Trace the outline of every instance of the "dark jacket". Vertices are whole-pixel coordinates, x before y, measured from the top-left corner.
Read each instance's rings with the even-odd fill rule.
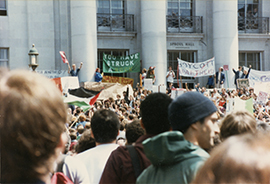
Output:
[[[223,85],[225,82],[225,76],[223,72],[221,72],[221,77],[220,84],[222,84],[221,82],[223,81]],[[219,72],[216,72],[216,83],[218,83],[219,75],[218,76]]]
[[[236,71],[233,69],[234,74],[235,72],[235,77],[234,84],[237,85],[237,78],[238,80],[241,76],[240,75],[240,71],[238,71],[240,70]]]
[[[107,162],[100,180],[100,184],[117,183],[136,183],[136,179],[135,174],[129,152],[125,146],[119,146],[117,149],[112,152]],[[138,154],[140,162],[141,170],[143,170],[148,167],[151,163],[145,155],[143,149],[142,142],[148,138],[152,137],[152,135],[142,135],[136,142],[135,146],[134,146]]]
[[[145,169],[143,173],[137,178],[137,183],[175,183],[188,184],[193,180],[195,175],[198,170],[209,157],[208,153],[198,146],[197,146],[186,140],[181,132],[177,131],[172,131],[160,134],[143,142],[144,150],[146,155],[149,159],[151,161],[152,165]]]

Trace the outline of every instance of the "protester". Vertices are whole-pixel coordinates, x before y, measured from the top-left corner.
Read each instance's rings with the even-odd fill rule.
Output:
[[[217,133],[219,133],[219,128],[217,124],[218,116],[216,112],[217,110],[216,106],[208,98],[197,92],[188,92],[176,98],[170,105],[168,112],[169,120],[174,131],[162,133],[143,142],[144,150],[146,155],[153,164],[144,170],[137,180],[137,183],[177,183],[188,184],[193,180],[197,171],[209,156],[205,150],[210,149],[214,144],[214,138]]]
[[[65,128],[65,123],[67,119],[67,108],[63,102],[61,94],[54,83],[45,77],[33,72],[16,70],[1,73],[0,82],[0,132],[1,164],[0,183],[37,183],[41,184],[50,183],[51,175],[54,170],[54,163],[61,152],[63,152],[67,141],[67,137],[64,132]]]
[[[145,130],[143,128],[140,123],[140,120],[137,119],[131,122],[132,123],[127,124],[126,129],[126,135],[127,145],[131,145],[137,141],[139,137],[143,136],[145,134]]]
[[[225,117],[223,120],[220,129],[220,138],[223,140],[231,136],[236,135],[237,135],[249,132],[251,133],[255,133],[256,131],[257,124],[255,119],[253,115],[246,111],[235,111],[225,116],[227,117]]]
[[[221,67],[220,66],[219,71],[217,71],[215,75],[216,79],[216,88],[223,88],[224,86],[225,80],[225,76],[223,72],[223,67]]]
[[[258,133],[256,134],[246,134],[238,136],[233,136],[229,138],[223,143],[218,146],[211,152],[211,156],[200,170],[197,175],[195,179],[192,183],[222,184],[241,183],[269,183],[270,167],[270,162],[269,158],[270,152],[269,134]]]
[[[119,130],[119,121],[117,115],[111,110],[102,109],[95,112],[91,120],[91,128],[93,136],[96,142],[96,147],[88,150],[81,153],[76,156],[79,159],[85,164],[91,184],[99,183],[100,179],[102,173],[108,158],[113,150],[119,146],[116,143],[116,138],[118,134]]]
[[[214,79],[212,75],[211,74],[208,78],[208,80],[206,86],[210,89],[214,88]]]
[[[81,153],[82,152],[92,148],[96,146],[95,139],[91,136],[91,132],[90,130],[86,130],[82,135],[77,144],[75,148],[77,154]]]
[[[250,64],[249,67],[248,71],[244,70],[243,75],[242,73],[241,78],[248,78],[250,71],[252,67]]]
[[[174,82],[175,75],[174,71],[173,71],[171,66],[169,66],[169,71],[168,71],[166,76],[167,84],[167,88],[169,88],[169,84]]]
[[[81,61],[80,66],[80,67],[76,69],[76,65],[74,63],[72,66],[72,70],[70,67],[69,63],[67,63],[68,65],[68,73],[72,76],[78,76],[79,72],[82,67],[83,63]]]
[[[148,79],[152,79],[152,84],[154,84],[156,79],[155,74],[155,67],[150,66],[147,72],[146,78]]]
[[[241,78],[243,71],[242,73],[242,68],[240,65],[238,68],[238,71],[235,71],[233,67],[232,70],[235,74],[235,78],[234,83],[236,86],[236,88],[238,88],[237,85],[237,79]]]
[[[143,67],[142,74],[142,84],[144,87],[144,79],[146,78],[147,70],[144,68]]]
[[[146,130],[146,135],[141,136],[136,142],[134,147],[138,156],[139,161],[135,163],[140,164],[135,166],[134,166],[130,155],[127,147],[119,147],[113,152],[109,158],[101,178],[100,183],[135,183],[137,175],[144,169],[151,164],[144,154],[143,149],[142,142],[148,138],[163,132],[170,130],[170,124],[168,120],[168,107],[172,100],[166,94],[158,93],[153,93],[146,97],[146,98],[142,103],[140,108],[141,110],[141,126]],[[138,166],[138,173],[135,172],[134,167]]]
[[[100,68],[97,68],[95,74],[95,82],[101,82],[103,78],[103,72],[101,75],[100,70]]]

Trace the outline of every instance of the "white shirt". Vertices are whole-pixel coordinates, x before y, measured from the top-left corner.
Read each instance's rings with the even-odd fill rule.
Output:
[[[167,78],[167,82],[169,82],[173,83],[175,74],[173,70],[169,71],[168,71],[166,76],[169,75]]]
[[[108,158],[113,150],[115,150],[118,146],[119,145],[114,143],[110,143],[108,144],[102,144],[90,149],[83,152],[77,155],[76,158],[80,159],[80,161],[84,163],[86,167],[90,181],[91,184],[98,184],[100,180],[102,174]]]
[[[65,161],[63,167],[63,173],[75,184],[86,184],[90,183],[88,176],[87,171],[85,167],[82,162],[78,159],[74,157],[70,156],[66,156]]]

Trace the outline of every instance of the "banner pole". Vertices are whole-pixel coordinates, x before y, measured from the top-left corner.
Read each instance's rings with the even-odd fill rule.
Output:
[[[178,63],[177,70],[177,79],[178,87],[180,87],[179,81],[178,76],[179,78],[179,65]]]
[[[182,77],[183,76],[180,76],[181,88],[183,88]]]
[[[227,85],[227,90],[229,87],[228,78],[227,71],[226,69],[226,73]]]
[[[142,87],[142,74],[140,74],[140,87]]]

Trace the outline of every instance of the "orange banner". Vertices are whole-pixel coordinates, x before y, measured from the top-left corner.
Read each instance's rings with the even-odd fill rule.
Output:
[[[126,84],[130,84],[132,87],[133,85],[134,80],[130,78],[119,77],[109,76],[103,76],[102,82],[114,83],[118,83],[126,85]]]

